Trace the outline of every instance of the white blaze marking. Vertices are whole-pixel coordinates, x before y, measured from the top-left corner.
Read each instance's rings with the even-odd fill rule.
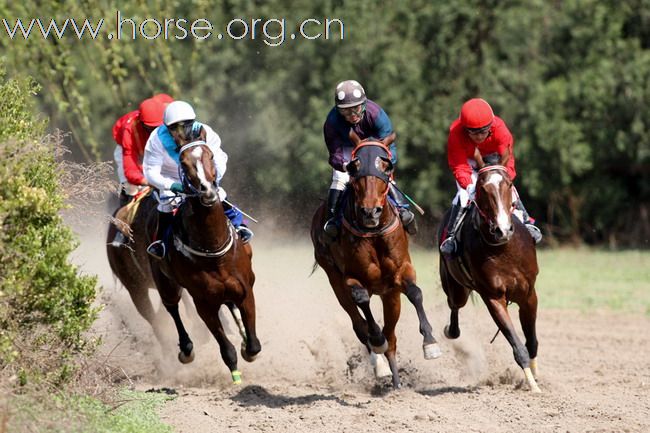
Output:
[[[200,146],[198,146],[192,149],[192,156],[196,159],[196,163],[197,175],[200,180],[202,185],[209,189],[210,184],[207,180],[203,165],[201,161],[203,150]]]
[[[496,223],[503,233],[505,233],[509,230],[510,226],[510,221],[508,213],[505,207],[503,202],[497,193],[498,200],[497,201],[498,210],[497,208],[497,217]],[[502,175],[496,172],[489,174],[488,178],[485,183],[493,185],[498,193],[499,189],[499,184],[504,180]]]

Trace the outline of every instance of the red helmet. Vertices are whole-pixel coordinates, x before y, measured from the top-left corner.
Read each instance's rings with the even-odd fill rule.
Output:
[[[173,97],[169,95],[164,93],[160,93],[153,96],[152,99],[156,100],[157,101],[166,105],[174,101]]]
[[[486,127],[493,121],[494,117],[493,111],[489,104],[483,99],[479,98],[475,98],[469,100],[463,104],[460,114],[460,122],[463,127],[471,129],[477,129]]]
[[[140,104],[139,109],[140,114],[139,115],[140,120],[146,125],[150,127],[155,127],[160,126],[163,122],[163,115],[166,105],[157,100],[153,98],[150,98],[145,100]]]

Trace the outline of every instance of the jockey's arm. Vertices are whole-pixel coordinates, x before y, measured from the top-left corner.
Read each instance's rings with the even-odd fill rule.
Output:
[[[165,150],[160,141],[152,140],[153,134],[148,141],[145,149],[143,161],[143,170],[146,181],[151,185],[161,191],[166,190],[170,190],[173,183],[178,181],[166,177],[162,175],[161,171],[164,159],[164,154]]]
[[[221,140],[218,134],[207,125],[203,125],[206,132],[206,143],[213,153],[213,160],[215,167],[217,178],[217,184],[219,185],[227,169],[228,155],[221,149]]]

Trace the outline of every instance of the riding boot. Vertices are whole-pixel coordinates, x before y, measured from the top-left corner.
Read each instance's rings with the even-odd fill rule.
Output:
[[[536,245],[542,240],[542,236],[541,232],[538,227],[534,226],[534,220],[531,219],[523,204],[522,200],[518,199],[514,204],[517,210],[521,211],[522,215],[522,221],[528,230],[531,236],[534,240]]]
[[[243,222],[243,215],[237,207],[232,205],[230,201],[223,201],[222,206],[225,214],[231,222],[235,228],[240,238],[244,244],[248,243],[254,235],[253,231],[249,228]]]
[[[404,198],[403,194],[399,191],[396,188],[392,183],[389,183],[389,195],[395,203],[398,209],[399,215],[403,225],[406,230],[409,234],[414,235],[417,233],[417,225],[414,213],[410,210],[408,202]]]
[[[158,226],[156,234],[156,240],[148,246],[147,251],[152,257],[159,259],[163,259],[166,254],[166,247],[164,241],[164,237],[173,220],[173,214],[165,212],[158,211]]]
[[[338,216],[339,202],[343,191],[335,189],[329,189],[327,203],[327,220],[325,224],[323,229],[326,235],[333,239],[334,239],[338,236],[339,232]]]
[[[452,205],[451,209],[451,213],[447,225],[447,235],[443,242],[441,243],[440,248],[440,252],[446,255],[451,255],[456,253],[457,248],[457,244],[455,238],[455,234],[457,230],[462,216],[465,212],[466,208],[463,208],[459,205]]]

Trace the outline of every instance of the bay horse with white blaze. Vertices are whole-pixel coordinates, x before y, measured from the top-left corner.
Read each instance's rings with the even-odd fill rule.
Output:
[[[403,292],[415,307],[419,321],[419,329],[424,339],[423,345],[424,357],[428,359],[437,358],[441,353],[424,310],[422,292],[416,284],[416,275],[408,250],[408,237],[394,206],[387,201],[388,188],[393,169],[388,148],[382,141],[360,141],[356,134],[350,134],[355,146],[351,161],[347,166],[351,179],[345,199],[342,225],[339,237],[331,243],[323,242],[323,228],[327,215],[325,203],[318,208],[312,219],[311,236],[315,251],[316,266],[320,265],[325,271],[339,303],[350,317],[355,334],[371,354],[371,362],[376,362],[375,369],[376,376],[391,375],[394,389],[401,386],[397,368],[395,327],[399,318],[401,306],[400,296]],[[383,303],[384,325],[383,331],[376,322],[370,308],[371,295],[379,295]],[[381,356],[375,354],[385,354],[391,372],[381,372],[381,366],[386,364]]]
[[[222,359],[230,370],[233,383],[241,383],[241,376],[237,363],[237,351],[227,337],[218,314],[220,307],[225,304],[229,308],[237,323],[242,339],[241,356],[251,363],[262,348],[256,333],[253,286],[255,279],[251,264],[252,252],[250,244],[243,244],[224,212],[219,195],[212,153],[201,136],[194,136],[191,142],[183,143],[179,153],[181,178],[186,193],[184,201],[179,207],[172,226],[168,252],[163,260],[154,259],[146,254],[146,247],[152,240],[152,235],[156,232],[157,216],[155,201],[138,211],[134,223],[145,220],[144,227],[137,226],[133,257],[136,261],[128,262],[126,249],[109,247],[109,260],[114,271],[126,286],[135,302],[134,293],[140,300],[144,288],[151,280],[158,290],[163,304],[173,319],[178,333],[180,350],[178,357],[183,364],[194,360],[193,344],[181,319],[178,306],[184,288],[191,294],[198,313],[218,342]],[[144,276],[132,281],[123,279],[124,271],[139,268]],[[148,307],[144,310],[150,314],[153,309]]]
[[[536,382],[537,368],[536,360],[538,345],[536,334],[537,297],[535,283],[538,272],[535,243],[525,226],[517,218],[513,218],[512,182],[504,165],[485,165],[480,159],[474,199],[458,232],[458,256],[450,258],[441,253],[439,260],[439,269],[443,289],[447,296],[448,305],[451,309],[450,322],[445,328],[444,332],[447,338],[455,339],[460,336],[458,312],[466,303],[472,289],[481,296],[498,328],[512,346],[515,360],[523,370],[531,392],[541,392]],[[509,315],[507,307],[510,302],[518,304],[520,321],[526,341],[524,346],[518,336]],[[448,211],[438,231],[438,240],[442,239],[449,215]]]

